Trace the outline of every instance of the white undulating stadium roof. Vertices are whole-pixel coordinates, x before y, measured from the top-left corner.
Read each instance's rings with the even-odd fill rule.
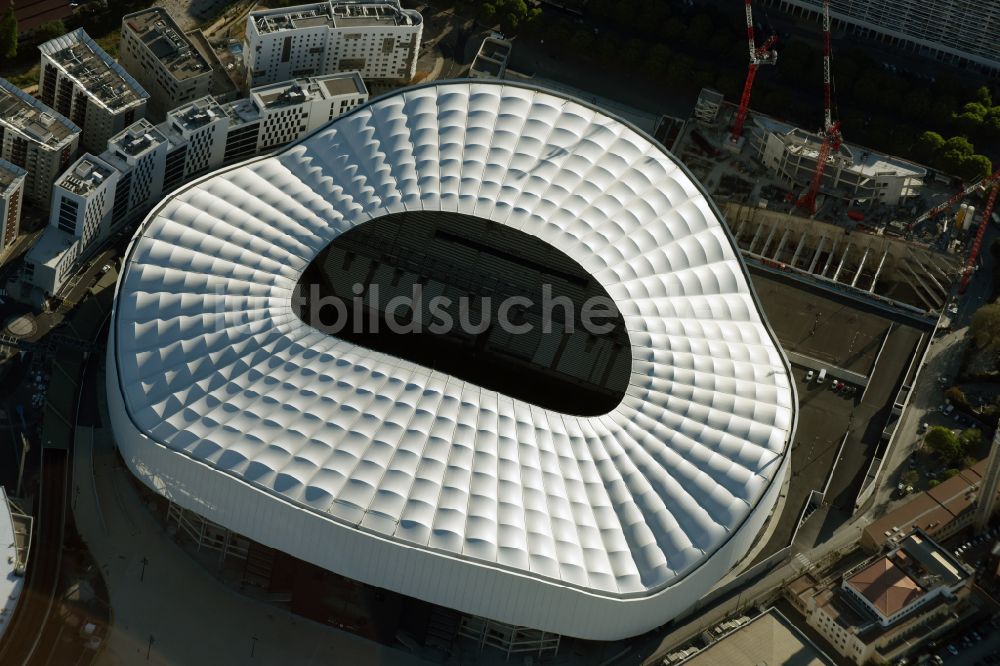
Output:
[[[745,554],[773,508],[785,471],[796,418],[794,392],[783,356],[761,314],[747,274],[717,211],[683,167],[645,134],[580,102],[546,91],[511,84],[454,82],[408,89],[371,102],[282,152],[212,174],[171,195],[148,219],[134,239],[119,284],[110,349],[109,394],[118,446],[131,469],[158,493],[237,532],[350,578],[493,619],[591,639],[618,639],[659,626],[692,604]],[[416,209],[454,211],[484,218],[530,233],[563,251],[590,272],[616,301],[630,335],[632,366],[627,394],[615,409],[596,418],[557,413],[316,331],[293,314],[290,301],[297,280],[316,255],[340,234],[379,216]]]

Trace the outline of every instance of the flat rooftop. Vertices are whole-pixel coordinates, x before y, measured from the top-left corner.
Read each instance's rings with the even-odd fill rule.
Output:
[[[79,133],[80,129],[67,119],[40,101],[17,88],[4,79],[0,78],[0,124],[16,132],[31,141],[56,149],[71,141],[73,135]]]
[[[400,26],[419,25],[423,19],[417,11],[401,9],[398,3],[390,2],[327,2],[313,4],[299,5],[285,8],[253,12],[249,15],[256,25],[260,34],[314,27],[325,26],[331,29],[382,26]]]
[[[722,664],[729,666],[768,664],[790,666],[832,666],[836,663],[776,609],[770,609],[739,629],[729,634],[681,663],[685,666],[716,666]]]
[[[276,108],[300,104],[310,101],[325,99],[341,95],[367,94],[367,90],[358,72],[346,72],[323,76],[298,79],[254,88],[250,91],[251,97],[259,108]]]
[[[114,169],[102,161],[86,153],[55,182],[61,187],[78,195],[85,196],[105,182],[114,173]]]
[[[0,194],[6,192],[9,187],[17,181],[25,178],[27,174],[25,170],[5,160],[0,159]]]
[[[85,90],[87,94],[104,107],[113,111],[118,111],[139,105],[150,96],[134,78],[130,75],[95,42],[87,34],[84,29],[80,28],[65,35],[58,37],[40,45],[39,49]]]
[[[81,241],[71,233],[63,231],[53,226],[46,226],[36,242],[27,253],[25,261],[34,265],[55,268],[67,252],[76,251],[74,247]],[[57,382],[53,387],[58,386]]]
[[[181,29],[165,10],[159,7],[152,7],[123,17],[123,21],[139,38],[175,79],[179,81],[211,73],[211,68],[208,62],[183,33]]]
[[[193,131],[227,115],[221,105],[217,103],[212,96],[205,96],[169,111],[164,124],[170,129],[175,129],[179,128],[184,131]]]
[[[140,119],[109,140],[109,147],[115,152],[119,152],[126,156],[135,157],[152,148],[168,141],[162,132],[146,119]]]

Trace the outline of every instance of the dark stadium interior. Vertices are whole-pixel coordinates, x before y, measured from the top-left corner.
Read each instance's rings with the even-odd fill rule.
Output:
[[[344,233],[320,254],[300,278],[299,316],[304,321],[339,338],[422,365],[539,406],[577,415],[600,415],[612,410],[623,398],[631,370],[630,347],[624,322],[604,288],[579,264],[554,247],[527,233],[477,217],[453,213],[409,212],[384,216]],[[589,310],[591,326],[584,318]]]

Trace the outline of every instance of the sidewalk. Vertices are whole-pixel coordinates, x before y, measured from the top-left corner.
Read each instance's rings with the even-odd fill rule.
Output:
[[[108,640],[95,662],[100,665],[163,664],[415,664],[426,663],[408,654],[302,618],[281,609],[251,600],[224,586],[179,548],[152,518],[115,458],[109,428],[77,428],[77,447],[73,461],[74,511],[80,532],[102,570],[108,586],[114,620]],[[102,372],[98,390],[104,386]]]

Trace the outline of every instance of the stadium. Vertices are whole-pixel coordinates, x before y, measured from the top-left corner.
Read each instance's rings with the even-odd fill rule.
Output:
[[[148,216],[130,244],[119,279],[108,349],[108,406],[119,453],[132,473],[179,516],[179,526],[196,521],[246,561],[257,547],[360,583],[469,615],[579,638],[609,641],[640,634],[682,613],[746,556],[774,508],[788,467],[797,405],[788,364],[759,306],[747,272],[717,209],[682,165],[645,134],[585,103],[529,86],[462,81],[423,85],[384,96],[339,118],[288,149],[212,173],[176,191]],[[325,331],[316,298],[362,296],[354,321],[390,320],[388,298],[412,293],[416,284],[426,295],[473,299],[478,321],[519,298],[507,317],[531,332],[513,333],[504,326],[399,334],[348,326]],[[572,310],[600,297],[614,304],[600,332],[570,325],[570,315],[545,330],[544,290]],[[409,304],[402,319],[420,319],[424,305]],[[260,585],[273,588],[280,574],[269,570]],[[302,285],[317,287],[301,303]]]

